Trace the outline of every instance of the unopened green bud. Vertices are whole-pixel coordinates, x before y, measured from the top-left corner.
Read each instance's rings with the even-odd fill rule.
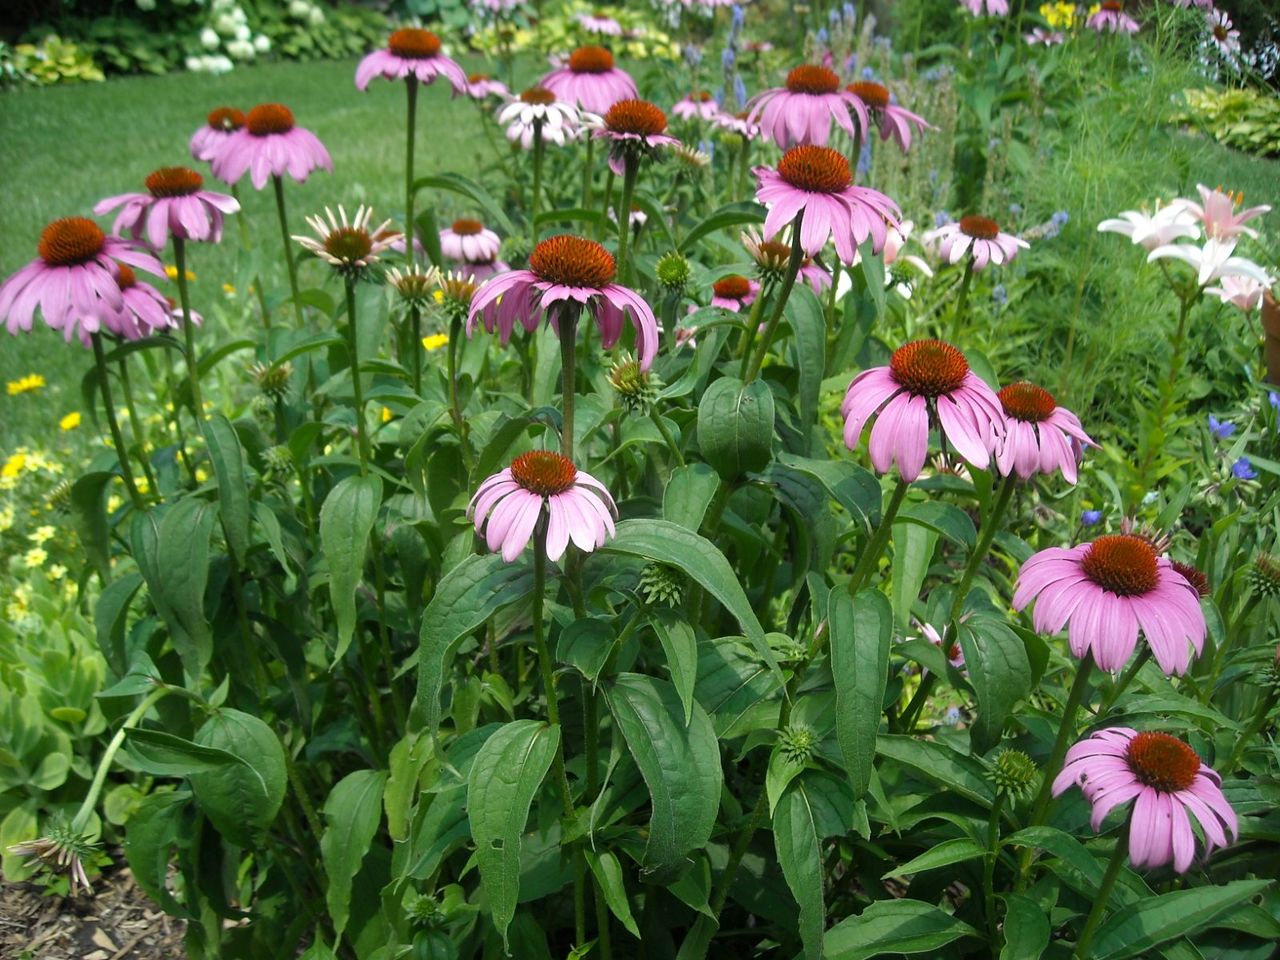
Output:
[[[645,567],[640,576],[638,588],[649,604],[676,607],[682,602],[685,581],[683,574],[672,566],[654,562]]]
[[[1002,749],[993,760],[989,776],[998,790],[1013,797],[1026,796],[1030,794],[1036,782],[1037,776],[1037,767],[1027,753],[1013,749]]]
[[[678,252],[673,251],[666,254],[658,260],[656,267],[657,277],[661,285],[669,291],[683,291],[687,286],[690,280],[691,272],[689,261]]]

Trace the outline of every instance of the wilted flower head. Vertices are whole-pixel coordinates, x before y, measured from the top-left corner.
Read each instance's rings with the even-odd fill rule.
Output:
[[[62,824],[54,824],[48,836],[11,845],[6,850],[11,855],[37,859],[52,872],[65,874],[69,881],[70,896],[93,892],[83,863],[97,854],[98,846],[83,835]]]
[[[610,146],[610,167],[616,175],[623,175],[627,162],[635,163],[656,158],[658,148],[679,145],[679,141],[666,133],[667,121],[665,113],[654,104],[638,99],[623,99],[612,105],[592,132],[593,138],[609,140]]]
[[[305,219],[316,233],[316,237],[296,235],[292,238],[345,276],[357,276],[363,273],[369,265],[378,260],[378,255],[390,247],[399,235],[388,230],[391,220],[385,220],[378,228],[370,229],[372,209],[361,205],[349,222],[343,206],[339,205],[339,214],[336,218],[330,208],[325,208],[326,219],[319,216],[310,216]]]
[[[649,370],[643,370],[637,360],[625,353],[611,367],[608,376],[610,384],[616,392],[621,403],[628,411],[641,415],[648,415],[656,402],[663,384],[660,378]]]
[[[440,284],[440,271],[434,266],[424,268],[415,263],[402,267],[394,267],[386,273],[387,284],[396,292],[399,299],[407,305],[416,307],[420,309],[432,302],[435,288]]]

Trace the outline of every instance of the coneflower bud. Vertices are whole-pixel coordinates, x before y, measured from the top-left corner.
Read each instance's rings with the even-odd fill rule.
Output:
[[[440,926],[448,919],[441,905],[434,896],[426,894],[418,894],[411,891],[404,899],[404,907],[406,915],[412,925],[428,928],[434,928]]]
[[[288,393],[289,383],[293,368],[289,360],[279,364],[273,364],[259,361],[250,365],[248,371],[260,392],[266,397],[273,401],[283,400]]]
[[[809,761],[813,755],[817,745],[817,739],[814,733],[809,727],[798,724],[794,724],[781,731],[778,740],[778,749],[785,759],[792,764],[801,765]]]
[[[1280,560],[1268,553],[1260,553],[1255,560],[1247,575],[1248,582],[1254,591],[1264,598],[1274,597],[1280,594]]]
[[[1262,675],[1262,684],[1270,689],[1275,696],[1280,696],[1280,644],[1276,648],[1273,658],[1267,669]]]
[[[1037,779],[1037,769],[1035,764],[1027,754],[1019,750],[1011,749],[1002,749],[994,758],[988,776],[998,790],[1014,798],[1030,795]]]
[[[663,384],[656,374],[642,369],[638,361],[625,352],[611,368],[608,377],[622,404],[628,411],[642,415],[648,415],[657,400],[659,392]]]
[[[58,482],[49,493],[47,499],[48,505],[51,510],[64,511],[69,508],[72,488],[72,481],[65,479]]]
[[[682,255],[675,250],[666,254],[657,261],[656,268],[656,274],[660,284],[669,292],[681,292],[686,288],[690,280],[691,272],[689,261]]]
[[[1198,596],[1203,597],[1208,596],[1211,591],[1207,575],[1193,565],[1172,560],[1171,565],[1176,572],[1182,575],[1197,592]]]
[[[269,472],[275,474],[281,474],[291,472],[293,465],[293,454],[289,447],[284,445],[276,445],[267,448],[263,453],[263,462]]]
[[[674,608],[680,605],[683,597],[685,580],[683,574],[675,568],[664,564],[654,562],[645,567],[639,578],[638,589],[644,595],[646,602],[652,605],[661,605]]]

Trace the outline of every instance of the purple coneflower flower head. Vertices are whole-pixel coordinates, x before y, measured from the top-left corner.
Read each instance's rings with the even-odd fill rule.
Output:
[[[1230,438],[1234,433],[1236,429],[1236,425],[1232,423],[1220,421],[1213,415],[1209,414],[1207,419],[1209,428],[1212,435],[1215,439],[1222,440]]]
[[[984,15],[993,16],[1006,16],[1009,12],[1008,0],[959,0],[960,4],[976,17]]]
[[[1073,484],[1077,481],[1077,469],[1086,446],[1097,446],[1085,432],[1077,415],[1056,403],[1055,398],[1046,390],[1030,382],[1020,381],[1004,387],[998,394],[1006,419],[1008,430],[1004,441],[996,456],[997,468],[1003,476],[1015,474],[1024,481],[1038,473],[1050,474],[1059,469],[1067,481]]]
[[[1012,261],[1020,249],[1029,249],[1029,243],[1013,235],[1001,232],[997,222],[985,216],[969,215],[928,232],[923,239],[926,244],[935,245],[940,257],[953,265],[959,262],[968,252],[971,256],[974,270],[982,271],[989,263],[1000,265]]]
[[[1220,279],[1217,286],[1207,287],[1205,292],[1217,296],[1224,303],[1232,306],[1245,313],[1249,313],[1258,308],[1262,301],[1264,293],[1271,287],[1270,283],[1261,283],[1252,277],[1244,276],[1227,276]]]
[[[1248,221],[1271,211],[1270,205],[1259,205],[1236,212],[1236,208],[1242,201],[1242,194],[1207,188],[1203,183],[1196,186],[1202,202],[1182,201],[1185,209],[1202,226],[1206,237],[1224,241],[1236,240],[1242,233],[1256,239],[1258,235],[1257,230],[1243,225]]]
[[[393,246],[394,241],[399,235],[390,229],[391,220],[386,220],[375,228],[370,227],[372,212],[370,207],[360,206],[350,221],[342,205],[336,218],[331,209],[325,207],[325,216],[307,216],[306,221],[316,236],[297,235],[291,238],[344,275],[358,275],[379,259],[380,254]]]
[[[608,490],[595,478],[577,468],[565,457],[553,451],[534,451],[518,456],[509,467],[489,477],[481,484],[468,507],[468,516],[473,518],[477,533],[483,532],[490,551],[500,550],[505,562],[513,562],[529,543],[540,520],[546,518],[546,556],[554,562],[562,556],[571,540],[582,551],[589,552],[603,545],[615,532],[616,505]]]
[[[713,95],[707,91],[696,91],[689,94],[673,106],[672,111],[677,117],[687,120],[698,119],[710,121],[717,117],[720,112],[720,108]]]
[[[254,189],[263,189],[270,177],[288,175],[297,182],[304,182],[312,171],[318,168],[332,172],[332,160],[327,150],[317,137],[307,129],[296,126],[293,113],[282,104],[263,104],[255,107],[247,113],[245,126],[232,134],[212,162],[214,176],[226,183],[235,184],[248,172]]]
[[[713,121],[718,127],[737,134],[749,141],[757,139],[761,133],[760,125],[749,118],[750,112],[745,110],[737,113],[728,113],[721,111],[714,116]]]
[[[465,93],[469,97],[476,100],[482,100],[493,96],[502,97],[510,97],[510,92],[505,84],[485,73],[471,73],[466,79]]]
[[[944,644],[943,636],[938,629],[929,624],[917,622],[922,636],[932,644],[943,650],[948,662],[952,667],[963,671],[965,661],[963,650],[958,641],[954,641]],[[928,673],[927,669],[922,671],[922,676]]]
[[[1098,731],[1069,748],[1063,768],[1053,782],[1052,793],[1057,797],[1072,786],[1079,786],[1091,806],[1091,826],[1098,832],[1109,812],[1133,800],[1129,821],[1129,858],[1134,867],[1156,868],[1171,862],[1179,874],[1190,868],[1195,856],[1196,840],[1189,814],[1199,823],[1206,856],[1232,842],[1238,831],[1237,816],[1221,789],[1221,776],[1202,762],[1193,749],[1179,739],[1163,733],[1116,727]]]
[[[157,169],[144,180],[148,193],[131,193],[104,199],[94,206],[94,215],[102,215],[122,205],[113,225],[113,233],[129,232],[136,240],[145,232],[147,240],[153,248],[160,249],[167,245],[170,236],[183,240],[219,242],[222,234],[223,214],[235,213],[241,207],[233,196],[203,190],[203,176],[185,166]]]
[[[1065,43],[1066,37],[1065,32],[1048,30],[1042,27],[1034,27],[1030,32],[1024,35],[1023,40],[1030,45],[1042,45],[1048,47]]]
[[[201,126],[192,136],[189,146],[192,156],[199,161],[210,162],[233,133],[243,127],[246,122],[245,114],[240,110],[229,107],[218,107],[208,114],[205,125]]]
[[[853,263],[859,245],[871,238],[874,252],[880,252],[885,243],[888,228],[899,223],[901,213],[896,203],[885,195],[870,188],[854,185],[848,161],[842,154],[830,148],[813,145],[803,145],[787,150],[775,169],[760,167],[754,171],[759,183],[756,198],[769,208],[764,227],[766,236],[774,237],[802,211],[801,247],[808,256],[815,257],[831,237],[839,256],[844,263]]]
[[[712,283],[713,295],[710,302],[711,306],[720,307],[731,312],[738,313],[755,302],[760,290],[760,283],[741,275],[730,274]]]
[[[596,319],[601,331],[602,346],[610,349],[620,338],[624,318],[629,318],[636,332],[636,353],[643,370],[650,369],[658,347],[658,323],[648,303],[636,292],[613,282],[616,271],[615,258],[599,243],[569,234],[541,240],[529,257],[529,269],[503,273],[486,282],[474,296],[466,328],[470,337],[479,318],[488,332],[499,331],[502,344],[508,342],[517,320],[531,333],[547,314],[558,332],[558,311],[583,307]]]
[[[386,48],[369,53],[360,61],[355,76],[355,84],[358,90],[365,91],[373,78],[380,75],[388,79],[401,79],[411,76],[423,84],[430,84],[440,75],[449,81],[455,93],[467,93],[467,75],[456,62],[441,52],[442,45],[439,37],[431,31],[418,28],[402,28],[391,33]]]
[[[902,480],[910,483],[918,477],[927,457],[930,426],[936,424],[953,451],[974,467],[986,468],[1006,433],[1005,416],[997,395],[971,371],[963,353],[951,344],[936,340],[919,340],[904,345],[892,354],[889,365],[863,371],[852,380],[841,406],[845,443],[852,451],[858,447],[865,424],[875,416],[867,447],[874,470],[883,475],[896,462]]]
[[[1123,32],[1131,34],[1136,33],[1140,29],[1139,24],[1125,13],[1123,0],[1103,0],[1099,9],[1088,17],[1086,21],[1086,27],[1100,33],[1104,32],[1117,33]]]
[[[1205,15],[1210,40],[1221,55],[1229,61],[1234,62],[1237,58],[1241,50],[1240,37],[1240,31],[1233,28],[1233,24],[1226,12],[1218,9],[1208,9]]]
[[[458,219],[450,226],[440,231],[439,236],[441,251],[443,255],[455,261],[474,262],[489,262],[495,260],[500,250],[501,240],[495,232],[486,228],[480,221],[472,219]]]
[[[841,88],[839,75],[826,67],[817,65],[800,65],[788,73],[784,86],[762,92],[747,102],[749,122],[758,122],[764,134],[783,149],[800,144],[827,145],[829,138],[832,119],[852,138],[869,131],[869,121],[866,108],[861,100],[851,92]]]
[[[592,133],[592,138],[609,140],[610,144],[610,167],[616,175],[623,176],[627,160],[637,162],[654,159],[659,147],[679,145],[679,140],[665,133],[668,123],[665,113],[654,104],[639,99],[623,99],[611,106]]]
[[[136,340],[160,330],[178,327],[180,319],[173,316],[172,303],[168,297],[151,284],[138,279],[136,272],[128,264],[118,263],[116,281],[120,290],[122,306],[118,314],[103,318],[102,329],[126,340]],[[82,342],[87,346],[91,343],[89,332],[82,328],[80,334]]]
[[[536,129],[540,128],[543,142],[561,146],[577,137],[580,118],[578,109],[571,103],[557,99],[557,95],[548,89],[541,87],[534,87],[524,91],[500,110],[498,114],[498,121],[507,125],[506,136],[509,141],[520,143],[524,150],[532,149]]]
[[[1103,513],[1099,510],[1084,510],[1081,514],[1080,522],[1082,526],[1089,527],[1098,525],[1103,520]]]
[[[126,239],[106,235],[96,223],[84,217],[68,217],[49,223],[42,232],[38,246],[39,256],[5,280],[0,287],[0,315],[11,334],[31,331],[37,308],[46,325],[62,332],[69,343],[74,335],[95,334],[116,320],[125,305],[118,281],[121,263],[161,278],[165,276],[163,265],[150,253],[139,249]]]
[[[511,267],[506,263],[496,258],[492,260],[472,262],[465,264],[472,276],[479,282],[483,282],[509,271]]]
[[[622,36],[622,27],[617,20],[600,11],[579,13],[575,18],[581,27],[587,32],[607,36]]]
[[[849,84],[845,90],[854,94],[864,105],[870,118],[874,119],[878,125],[882,141],[893,138],[905,154],[909,149],[913,138],[912,127],[919,131],[931,127],[924,118],[891,102],[890,92],[885,85],[868,80]]]
[[[1140,245],[1149,251],[1168,244],[1178,238],[1199,238],[1197,218],[1190,210],[1188,201],[1179,199],[1168,205],[1158,207],[1154,214],[1150,215],[1140,211],[1124,211],[1116,218],[1101,221],[1096,229],[1100,232],[1111,232],[1128,236],[1134,244]]]
[[[1104,536],[1072,548],[1048,548],[1033,555],[1021,568],[1013,599],[1014,608],[1021,611],[1035,599],[1033,625],[1038,633],[1054,634],[1066,627],[1071,654],[1080,658],[1091,655],[1099,667],[1115,674],[1131,659],[1140,630],[1165,675],[1184,675],[1190,663],[1190,648],[1200,655],[1207,628],[1195,588],[1156,549],[1149,538],[1128,533]]]
[[[620,100],[638,98],[638,91],[631,76],[615,66],[613,55],[603,47],[590,45],[577,48],[571,53],[565,66],[549,73],[541,80],[540,85],[554,93],[558,99],[573,103],[581,109],[601,115]]]
[[[1235,461],[1232,465],[1232,474],[1234,478],[1238,480],[1247,481],[1256,479],[1258,475],[1256,471],[1252,466],[1251,462],[1248,457],[1242,456]]]

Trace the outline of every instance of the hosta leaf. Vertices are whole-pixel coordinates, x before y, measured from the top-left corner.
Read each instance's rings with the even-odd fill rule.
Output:
[[[349,919],[352,896],[352,884],[369,849],[381,818],[381,804],[386,775],[383,771],[358,770],[349,774],[336,784],[325,801],[324,808],[327,827],[320,841],[320,854],[328,884],[325,893],[327,906],[334,928],[335,936],[340,939]]]
[[[360,476],[352,475],[341,480],[329,493],[320,509],[319,528],[322,548],[329,565],[330,577],[329,590],[336,619],[337,645],[333,660],[335,664],[344,656],[353,637],[357,613],[356,590],[362,576],[369,540],[381,501],[383,481],[375,475]]]
[[[864,590],[851,599],[845,590],[837,589],[830,594],[828,609],[831,665],[834,678],[837,738],[855,798],[864,795],[871,778],[888,675],[889,652],[892,636],[892,613],[885,597],[877,590]]]

